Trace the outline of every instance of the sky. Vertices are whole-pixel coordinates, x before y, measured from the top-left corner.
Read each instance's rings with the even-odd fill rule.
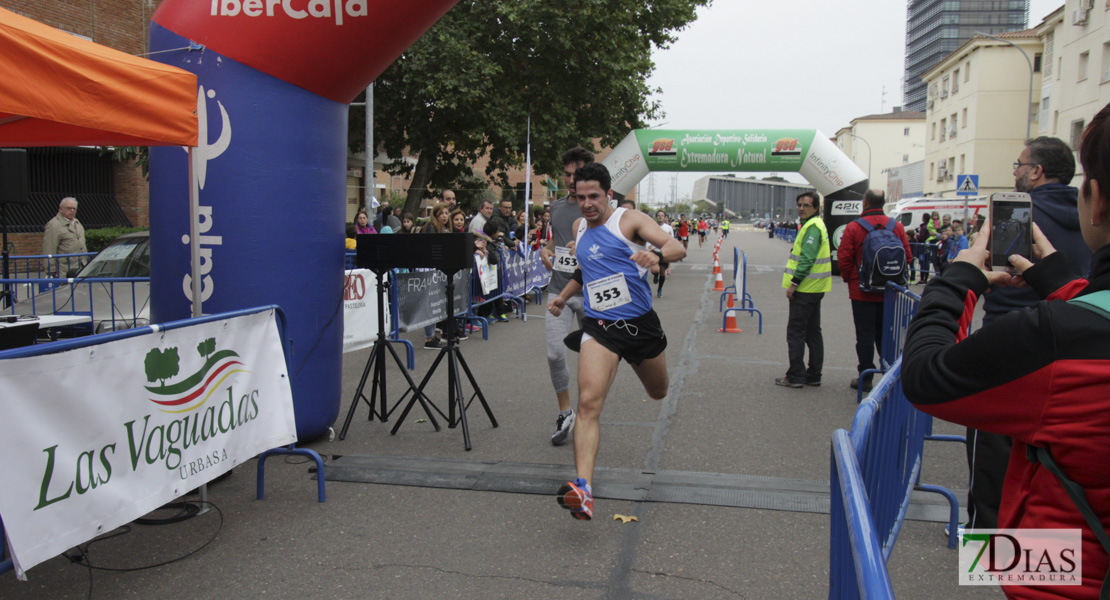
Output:
[[[902,104],[901,80],[904,72],[906,0],[784,0],[777,2],[746,0],[715,0],[712,5],[698,11],[698,19],[676,35],[678,40],[667,49],[654,51],[655,70],[648,84],[662,91],[654,96],[666,114],[649,124],[669,129],[748,128],[789,128],[816,129],[831,137],[853,119],[870,114],[885,113]],[[679,198],[690,194],[695,181],[708,173],[655,173],[655,199],[662,203],[676,176]],[[1030,0],[1029,27],[1036,27],[1046,15],[1063,5],[1063,0]],[[651,201],[646,179],[640,185],[641,198]],[[796,174],[783,174],[790,181],[805,182]]]

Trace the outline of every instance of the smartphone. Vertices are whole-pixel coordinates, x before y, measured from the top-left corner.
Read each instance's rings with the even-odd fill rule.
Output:
[[[991,227],[989,243],[991,270],[1005,271],[1015,275],[1015,270],[1009,261],[1009,256],[1017,254],[1031,260],[1032,254],[1032,201],[1029,194],[1021,192],[996,192],[990,196],[990,217]]]

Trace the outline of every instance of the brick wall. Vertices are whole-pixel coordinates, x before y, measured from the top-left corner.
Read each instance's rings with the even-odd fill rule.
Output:
[[[113,181],[117,202],[134,227],[149,227],[149,186],[147,180],[142,176],[141,168],[133,164],[115,164]]]
[[[140,54],[147,50],[147,30],[150,17],[162,0],[0,0],[0,6],[53,27],[89,38],[98,43],[131,54]]]
[[[13,255],[32,255],[41,253],[42,237],[42,233],[31,233],[13,234],[9,233],[8,238],[9,244],[13,246],[11,253]]]
[[[146,53],[150,17],[162,0],[0,0],[1,7],[59,29],[91,39],[95,42],[131,54]],[[114,182],[117,202],[134,226],[149,227],[149,188],[138,167],[121,164],[115,167]],[[9,234],[9,243],[14,244],[13,254],[38,254],[41,249],[41,234]]]

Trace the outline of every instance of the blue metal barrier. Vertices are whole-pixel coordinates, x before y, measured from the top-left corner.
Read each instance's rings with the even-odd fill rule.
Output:
[[[931,243],[910,242],[911,251],[913,258],[910,268],[910,277],[922,280],[922,283],[931,276],[939,275],[938,252],[937,244]]]
[[[854,593],[850,586],[852,581],[840,582],[844,589],[831,588],[829,598],[865,598],[869,600],[893,599],[894,595],[875,524],[872,518],[860,465],[848,432],[841,429],[833,433],[833,469],[834,475],[831,499],[831,535],[833,539],[847,540],[850,554],[834,551],[830,557],[830,581],[834,572],[840,572],[850,567],[856,584]],[[842,515],[844,519],[838,519],[836,515]],[[834,477],[839,473],[839,481]]]
[[[889,558],[905,518],[912,492],[917,490],[942,494],[949,502],[949,549],[956,548],[959,503],[954,494],[945,488],[920,483],[924,445],[932,421],[931,417],[915,409],[905,397],[901,387],[899,358],[858,409],[849,434],[842,429],[834,433],[831,485],[830,574],[830,598],[859,598],[866,588],[876,584],[875,577],[859,579],[860,568],[881,559],[884,565]],[[862,547],[854,548],[849,529],[872,528],[877,534],[878,548]],[[841,465],[854,462],[858,467],[862,478],[855,482],[849,470],[842,470]],[[850,436],[851,454],[839,442],[846,435]]]
[[[788,228],[775,228],[774,232],[775,238],[781,239],[790,243],[794,243],[798,229]]]
[[[91,316],[91,324],[59,328],[76,335],[126,329],[149,324],[150,277],[113,277],[107,278],[65,279],[50,278],[0,279],[0,286],[10,285],[13,301],[11,305],[0,308],[0,314],[74,314]],[[35,287],[45,291],[34,293]]]
[[[57,263],[58,267],[57,271],[60,275],[64,275],[72,268],[79,268],[88,261],[82,260],[95,256],[96,252],[61,254],[50,255],[46,254],[32,255],[9,255],[9,278],[25,279],[29,278],[42,279],[50,278],[51,268],[51,263]]]
[[[754,308],[754,304],[750,295],[746,290],[746,281],[747,263],[746,252],[741,254],[740,269],[741,278],[740,281],[740,306],[735,306],[725,309],[723,317],[723,322],[721,331],[727,331],[727,319],[730,313],[735,312],[747,312],[751,315],[754,314],[759,316],[759,334],[762,335],[762,314],[758,309]],[[724,294],[720,300],[724,301]]]
[[[880,359],[886,373],[868,396],[860,402],[849,434],[842,429],[834,432],[831,485],[830,572],[830,598],[893,598],[885,566],[902,525],[912,492],[918,490],[941,494],[948,500],[950,509],[948,548],[956,548],[959,501],[944,487],[920,484],[924,441],[965,441],[963,436],[932,435],[932,417],[915,409],[904,396],[900,378],[901,357],[909,324],[916,311],[920,297],[899,286],[888,284],[884,303],[883,344]],[[882,565],[877,573],[875,565]]]
[[[725,288],[721,295],[719,302],[719,312],[723,310],[723,304],[726,297],[731,293],[737,293],[737,279],[739,266],[740,262],[739,257],[739,252],[738,248],[734,247],[734,259],[732,272],[733,274],[733,283]],[[741,305],[744,307],[743,298],[741,300]],[[743,296],[747,296],[746,292]]]

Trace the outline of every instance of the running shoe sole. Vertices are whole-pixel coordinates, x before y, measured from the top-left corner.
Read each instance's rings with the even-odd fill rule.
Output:
[[[585,489],[578,487],[575,482],[567,482],[560,486],[557,495],[557,501],[562,507],[571,511],[571,516],[580,520],[592,520],[592,508],[593,500],[591,495]]]

